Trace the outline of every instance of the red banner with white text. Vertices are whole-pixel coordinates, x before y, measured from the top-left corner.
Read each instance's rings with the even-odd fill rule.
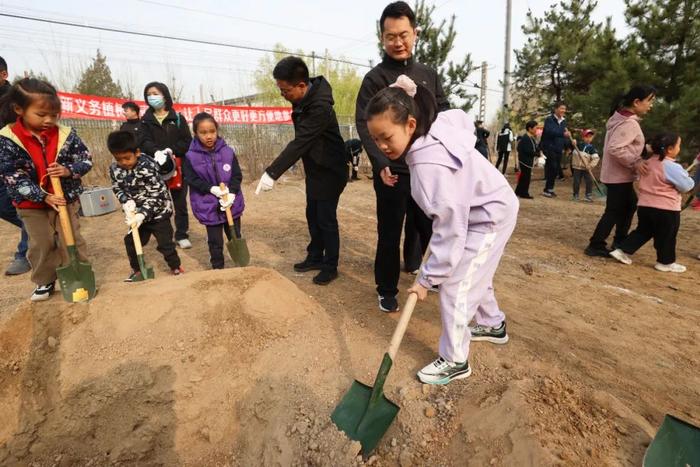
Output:
[[[260,107],[238,106],[225,106],[206,104],[188,104],[174,103],[174,110],[182,114],[189,123],[197,113],[204,112],[210,113],[219,124],[291,124],[291,108],[285,107]],[[61,117],[69,119],[85,119],[120,120],[124,118],[121,105],[129,99],[124,99],[59,92],[58,94],[62,105]],[[142,114],[147,109],[147,105],[142,101],[133,101],[141,108]]]

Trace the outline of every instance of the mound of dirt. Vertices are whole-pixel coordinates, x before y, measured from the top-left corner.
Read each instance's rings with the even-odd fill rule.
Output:
[[[353,462],[360,448],[334,429],[327,416],[340,389],[337,338],[321,307],[286,279],[270,269],[250,268],[193,273],[134,284],[106,285],[89,305],[70,305],[55,299],[45,304],[22,304],[0,327],[0,401],[0,465],[94,465],[117,464],[161,465],[192,464],[284,465],[316,458],[319,463]],[[323,349],[323,363],[317,349]]]

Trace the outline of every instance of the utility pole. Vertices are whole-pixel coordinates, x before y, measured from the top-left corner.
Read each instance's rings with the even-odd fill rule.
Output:
[[[479,120],[485,121],[486,117],[486,102],[487,80],[487,62],[483,61],[481,65],[481,80],[480,89],[479,112]]]
[[[505,122],[508,118],[508,113],[510,102],[510,78],[511,56],[511,26],[512,4],[512,0],[506,0],[506,22],[505,45],[504,70],[503,85],[503,96],[502,109],[504,113],[503,117]]]
[[[311,55],[312,57],[312,76],[316,76],[316,64],[315,62],[316,58],[315,51],[312,51]]]

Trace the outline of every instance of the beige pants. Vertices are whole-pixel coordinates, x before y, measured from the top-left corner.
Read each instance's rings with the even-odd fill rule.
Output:
[[[29,247],[27,257],[32,266],[31,281],[38,285],[45,285],[53,283],[57,279],[56,268],[68,264],[68,257],[57,211],[47,207],[47,209],[17,209],[18,213],[24,224],[29,236]],[[80,205],[77,201],[67,205],[79,260],[87,261],[86,253],[87,249],[85,241],[80,233],[79,219],[78,212]]]

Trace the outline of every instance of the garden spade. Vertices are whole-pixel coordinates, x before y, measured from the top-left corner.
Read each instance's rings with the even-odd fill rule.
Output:
[[[384,355],[372,388],[355,380],[350,388],[332,414],[331,419],[338,428],[344,432],[348,437],[361,443],[363,456],[367,458],[390,426],[400,409],[398,405],[386,398],[383,391],[385,382],[394,360],[406,330],[417,301],[416,293],[411,293],[402,311],[388,350]],[[424,259],[430,254],[427,250]]]
[[[684,467],[700,465],[700,428],[689,423],[667,414],[659,430],[649,446],[643,459],[643,467]]]
[[[134,275],[133,281],[140,281],[149,279],[153,279],[155,276],[153,268],[146,265],[143,253],[142,246],[139,233],[137,224],[133,224],[131,228],[131,232],[139,265],[140,276]]]
[[[244,267],[248,265],[250,261],[250,256],[246,240],[242,237],[237,237],[234,226],[233,218],[231,212],[231,207],[229,206],[225,210],[231,238],[226,245],[230,255],[237,267]],[[226,189],[226,185],[223,183],[219,184],[222,190]],[[228,200],[228,195],[226,195],[225,201]]]
[[[69,302],[83,302],[94,298],[96,291],[96,286],[94,273],[90,264],[78,261],[77,253],[68,211],[66,206],[59,206],[59,217],[62,231],[66,246],[69,259],[69,264],[58,268],[56,270],[62,294],[65,300]],[[64,196],[59,177],[50,177],[53,190],[55,195],[62,197]]]

